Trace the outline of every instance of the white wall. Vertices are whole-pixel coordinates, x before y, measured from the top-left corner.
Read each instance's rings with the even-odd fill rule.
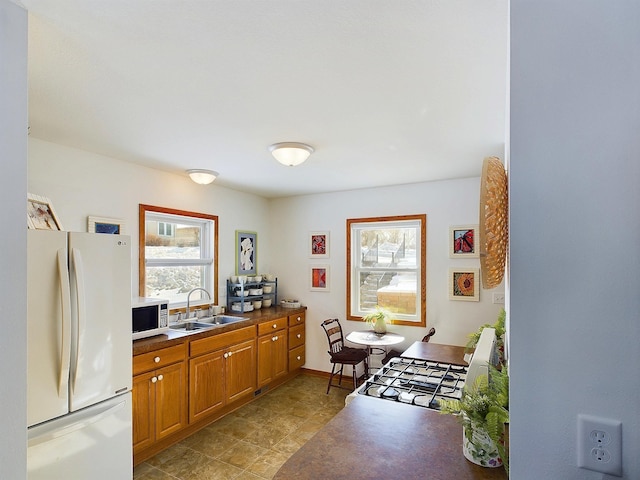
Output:
[[[433,342],[464,345],[468,334],[484,323],[493,323],[501,307],[491,303],[491,292],[503,290],[502,285],[493,291],[481,290],[479,302],[457,302],[448,300],[447,280],[449,267],[479,266],[479,259],[450,259],[448,251],[449,225],[478,223],[479,178],[437,182],[270,200],[213,185],[205,187],[194,184],[185,176],[175,175],[32,138],[29,142],[29,192],[50,198],[65,230],[86,231],[87,215],[94,215],[125,219],[134,246],[138,240],[138,204],[143,203],[219,215],[220,299],[224,301],[225,279],[234,271],[235,229],[258,231],[258,271],[278,274],[280,298],[297,298],[308,307],[307,340],[307,369],[330,371],[326,348],[326,339],[319,325],[322,320],[334,316],[344,320],[346,313],[345,284],[346,218],[422,213],[427,213],[427,324],[438,329]],[[329,293],[310,292],[308,281],[309,266],[312,262],[308,256],[308,233],[314,230],[330,230],[331,285]],[[393,326],[394,330],[406,337],[405,347],[422,338],[426,332],[424,328]],[[134,296],[137,293],[137,248],[132,251]],[[345,331],[363,328],[362,322],[345,322]]]
[[[389,329],[405,336],[406,340],[400,347],[407,347],[424,336],[429,327],[435,327],[437,332],[432,341],[436,343],[463,345],[467,343],[467,335],[484,323],[494,323],[501,307],[492,303],[492,292],[504,291],[502,285],[493,290],[481,290],[479,302],[449,301],[448,296],[448,271],[450,267],[479,267],[479,259],[450,259],[448,247],[449,225],[478,224],[480,178],[470,178],[461,180],[434,182],[271,200],[272,252],[275,264],[279,266],[278,276],[287,280],[281,283],[284,297],[298,299],[308,306],[306,327],[307,345],[306,368],[327,371],[331,368],[328,360],[326,339],[320,325],[324,319],[336,317],[341,319],[345,332],[366,328],[362,322],[346,321],[346,219],[351,218],[427,213],[427,328],[394,326]],[[308,239],[309,231],[330,231],[330,258],[325,261],[311,260],[308,254]],[[308,278],[310,265],[325,263],[330,266],[330,292],[310,292]]]
[[[0,375],[3,385],[0,389],[0,433],[0,477],[8,479],[26,478],[26,348],[27,341],[26,316],[26,199],[27,151],[27,14],[22,8],[4,0],[0,0],[0,114],[0,198],[3,232],[0,236],[0,302],[3,306],[2,333],[0,337]]]
[[[585,0],[543,1],[511,0],[511,144],[510,167],[511,216],[510,274],[511,398],[511,477],[520,480],[534,479],[593,480],[612,477],[576,468],[576,417],[580,412],[623,421],[623,466],[625,479],[640,479],[640,318],[640,2],[634,1]]]
[[[132,275],[133,295],[137,296],[138,276],[138,205],[147,204],[217,215],[219,216],[219,267],[220,273],[219,300],[225,302],[225,279],[235,271],[235,229],[258,231],[258,259],[260,268],[269,268],[269,256],[261,253],[269,233],[268,204],[264,198],[221,187],[214,183],[207,186],[198,185],[191,181],[188,176],[171,174],[88,152],[51,143],[34,138],[29,139],[29,192],[47,197],[51,200],[65,230],[72,231],[87,231],[87,215],[125,219],[127,232],[132,238]]]

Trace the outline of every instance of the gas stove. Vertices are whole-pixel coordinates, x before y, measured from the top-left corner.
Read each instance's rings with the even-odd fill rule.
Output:
[[[471,358],[468,366],[439,362],[435,360],[401,357],[393,358],[384,365],[363,384],[346,397],[345,404],[349,403],[360,394],[389,401],[393,401],[432,409],[439,410],[439,400],[446,399],[460,399],[465,383],[472,385],[479,375],[488,375],[488,365],[491,363],[495,365],[497,360],[495,349],[496,337],[494,328],[485,328],[482,333]]]
[[[356,395],[365,395],[386,400],[393,401],[439,410],[439,399],[460,399],[467,374],[467,367],[463,366],[412,358],[396,357],[383,366],[362,385],[346,398],[348,404]]]

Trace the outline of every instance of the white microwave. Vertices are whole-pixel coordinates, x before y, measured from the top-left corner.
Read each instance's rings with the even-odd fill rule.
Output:
[[[137,297],[132,300],[132,339],[134,340],[161,334],[168,332],[169,315],[168,300],[153,298]]]

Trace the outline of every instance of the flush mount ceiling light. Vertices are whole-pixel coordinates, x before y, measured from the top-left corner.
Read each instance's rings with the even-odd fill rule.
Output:
[[[295,142],[282,142],[271,145],[269,149],[276,160],[282,164],[288,166],[296,166],[304,162],[314,151],[312,147],[306,144]]]
[[[220,173],[210,170],[202,169],[191,169],[186,171],[192,180],[196,183],[203,185],[209,184],[213,182]]]

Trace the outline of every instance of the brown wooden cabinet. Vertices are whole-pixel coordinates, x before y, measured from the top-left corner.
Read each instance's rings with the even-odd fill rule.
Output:
[[[287,374],[288,370],[288,340],[287,329],[288,321],[287,316],[258,324],[258,387],[261,387]]]
[[[289,328],[288,333],[288,371],[291,372],[302,367],[305,363],[305,344],[306,340],[305,333],[305,312],[288,315],[288,324]]]
[[[275,319],[262,321],[221,333],[199,334],[178,339],[172,337],[168,346],[162,346],[163,341],[146,339],[138,341],[138,351],[133,360],[133,440],[134,464],[138,464],[235,409],[242,404],[251,401],[255,392],[265,386],[274,387],[294,377],[305,362],[305,312],[295,313],[281,310],[271,314]],[[159,349],[149,351],[150,344]]]
[[[210,415],[229,403],[253,393],[256,388],[256,360],[255,327],[247,327],[225,333],[192,341],[190,345],[189,378],[189,422],[192,423]]]
[[[186,344],[181,344],[133,357],[133,386],[132,390],[133,406],[133,446],[134,454],[148,447],[157,441],[183,428],[187,423],[187,376],[185,359],[186,355]]]

